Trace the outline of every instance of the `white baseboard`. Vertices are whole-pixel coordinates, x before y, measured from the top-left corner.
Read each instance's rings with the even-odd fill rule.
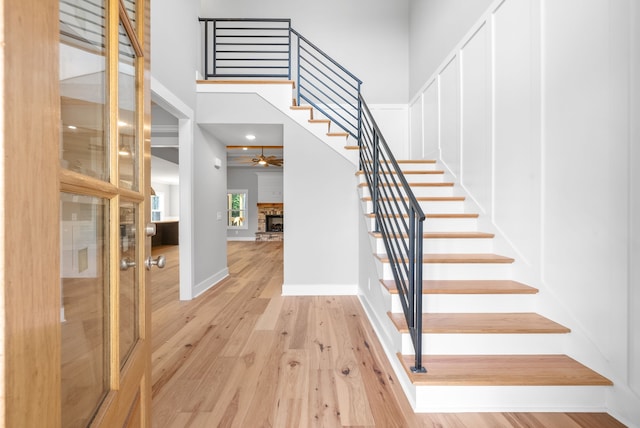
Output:
[[[282,296],[311,296],[354,295],[358,295],[358,288],[357,284],[283,284],[282,289]]]
[[[217,284],[221,281],[229,276],[229,272],[228,268],[224,268],[224,269],[213,275],[196,285],[193,289],[192,298],[195,298],[211,288]]]
[[[256,240],[255,237],[227,237],[227,241],[254,241]]]

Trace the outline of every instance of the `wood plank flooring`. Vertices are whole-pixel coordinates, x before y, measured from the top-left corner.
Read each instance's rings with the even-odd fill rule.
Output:
[[[603,428],[624,426],[607,414],[515,413],[414,414],[356,297],[280,297],[283,278],[283,242],[230,242],[228,248],[229,278],[193,301],[185,302],[178,301],[178,247],[154,248],[154,254],[165,254],[169,265],[162,271],[152,270],[153,338],[153,426],[158,428],[171,427],[434,427],[478,428],[521,427]]]

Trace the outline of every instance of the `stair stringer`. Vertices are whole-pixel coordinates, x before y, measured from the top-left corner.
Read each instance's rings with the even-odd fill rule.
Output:
[[[324,119],[318,111],[310,107],[302,109],[292,108],[292,95],[293,81],[271,81],[267,83],[255,83],[244,81],[226,81],[222,82],[208,81],[200,81],[196,88],[199,93],[256,94],[297,123],[357,167],[359,161],[359,155],[357,150],[348,150],[344,148],[349,144],[357,145],[357,143],[345,137],[328,135],[328,127],[326,123],[313,123],[309,119]]]

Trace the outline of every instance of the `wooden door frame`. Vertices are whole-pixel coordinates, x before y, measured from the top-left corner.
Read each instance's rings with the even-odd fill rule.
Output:
[[[58,0],[0,0],[0,53],[2,60],[0,97],[2,101],[0,127],[2,134],[0,177],[0,234],[3,238],[0,247],[0,275],[3,291],[0,303],[0,320],[3,337],[1,354],[2,414],[0,426],[15,427],[41,426],[44,420],[51,427],[59,427],[61,417],[60,390],[60,297],[59,250],[59,140],[60,122],[58,20]]]
[[[44,426],[58,428],[61,424],[61,344],[60,311],[61,306],[59,254],[60,203],[59,164],[60,135],[59,50],[59,0],[0,0],[0,56],[2,60],[0,71],[0,98],[2,102],[0,121],[0,237],[0,285],[0,339],[0,427],[27,427]],[[144,124],[142,134],[145,150],[142,185],[149,185],[149,153],[150,123],[149,46],[150,40],[149,9],[146,5],[142,29],[145,53],[143,72],[144,90],[142,112]],[[143,426],[150,426],[150,359],[145,364],[141,396],[142,412],[134,417]],[[150,299],[145,293],[142,304],[146,309],[141,314],[145,319],[142,346],[150,350]],[[144,218],[148,221],[149,213],[145,206]],[[118,412],[124,421],[129,416]]]

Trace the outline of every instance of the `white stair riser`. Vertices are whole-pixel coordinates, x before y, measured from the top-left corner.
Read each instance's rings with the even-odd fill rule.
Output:
[[[535,295],[524,294],[520,295],[506,294],[425,294],[423,297],[423,313],[500,313],[523,312],[534,312]],[[393,293],[391,300],[391,312],[398,313],[403,313],[399,295]]]
[[[478,231],[477,218],[427,218],[423,224],[423,230],[426,232],[469,232]],[[371,218],[369,224],[369,230],[372,231],[375,227],[375,218]]]
[[[442,170],[442,168],[437,166],[437,163],[412,163],[400,162],[398,164],[401,170],[405,173],[408,171],[427,171]],[[389,167],[392,168],[394,167]]]
[[[425,213],[436,214],[455,214],[464,213],[464,201],[419,201],[419,204]],[[365,212],[373,212],[373,205],[371,201],[365,201],[366,205]],[[402,203],[400,201],[400,209],[404,210]]]
[[[419,197],[433,197],[454,196],[454,190],[453,186],[439,186],[427,187],[415,186],[411,188],[414,196]],[[361,197],[365,197],[370,196],[370,193],[368,187],[360,187],[361,193]],[[381,195],[382,197],[391,192],[388,188],[384,188],[386,189],[381,189]],[[400,194],[404,195],[406,194],[403,189],[400,189]],[[395,194],[396,189],[393,189]]]
[[[410,173],[404,175],[406,180],[409,184],[416,183],[437,183],[445,181],[445,175],[440,173],[429,173],[425,174],[421,173]],[[365,183],[366,179],[364,175],[360,174],[359,179],[360,183]]]
[[[412,174],[404,175],[410,185],[414,183],[439,183],[444,182],[445,178],[444,173],[431,173],[427,174]],[[359,174],[359,183],[366,183],[366,179],[363,174]]]
[[[476,279],[480,280],[503,279],[511,279],[511,264],[495,263],[428,263],[423,265],[423,279],[431,279],[444,280],[448,279],[465,280],[469,280]],[[389,263],[378,262],[382,267],[382,279],[393,279],[393,275]]]
[[[549,354],[563,354],[566,334],[441,334],[431,334],[427,333],[422,335],[422,355],[487,355],[504,354],[508,355]],[[405,355],[414,355],[414,348],[409,334],[404,333],[402,337],[400,352]]]
[[[573,411],[580,412],[588,411],[593,412],[604,411],[605,395],[608,387],[582,386],[416,386],[414,410],[418,412],[463,412],[468,411],[481,412],[556,411],[569,412]]]
[[[484,253],[492,251],[493,241],[491,238],[445,238],[441,239],[423,239],[423,253]],[[373,238],[375,241],[376,254],[384,254],[386,251],[382,238]]]

